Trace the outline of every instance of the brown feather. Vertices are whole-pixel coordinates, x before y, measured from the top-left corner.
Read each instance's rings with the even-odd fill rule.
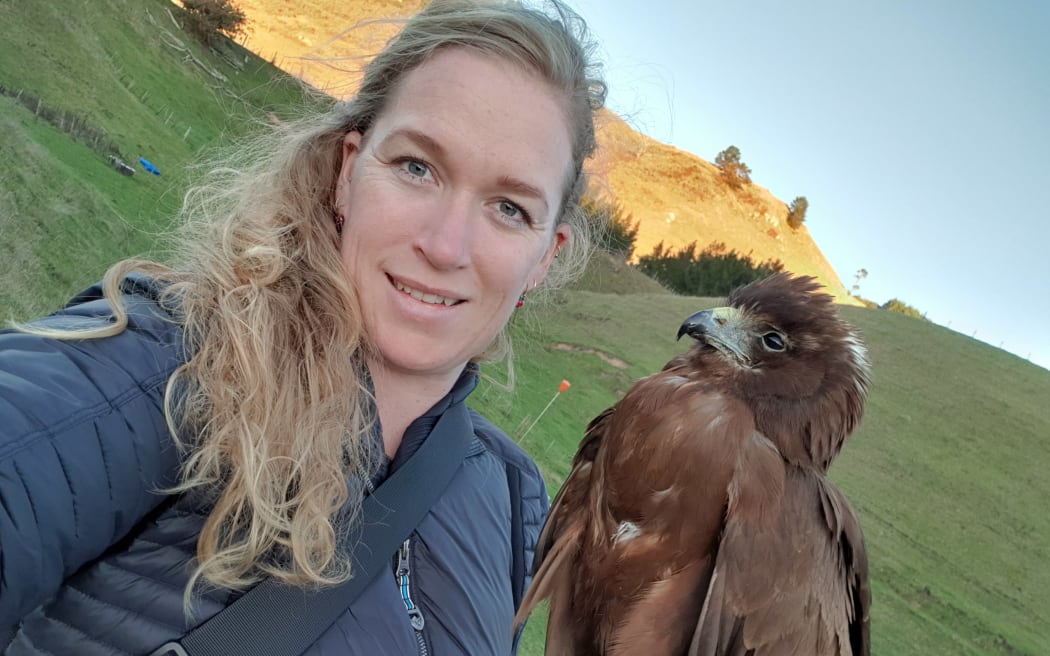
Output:
[[[778,275],[732,293],[730,312],[696,314],[682,327],[700,343],[655,374],[637,382],[618,403],[591,422],[540,537],[534,582],[515,621],[522,621],[542,599],[550,598],[547,654],[602,654],[808,656],[867,656],[870,595],[862,534],[849,504],[824,474],[862,414],[868,376],[863,346],[812,279]]]

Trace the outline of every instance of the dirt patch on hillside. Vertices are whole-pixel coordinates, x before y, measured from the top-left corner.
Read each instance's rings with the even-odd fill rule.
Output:
[[[550,346],[556,350],[578,353],[592,354],[608,364],[618,369],[624,370],[629,367],[628,363],[616,357],[596,349],[564,343],[554,343]]]

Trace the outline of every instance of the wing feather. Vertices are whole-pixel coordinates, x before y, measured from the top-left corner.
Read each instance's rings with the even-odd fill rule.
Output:
[[[594,483],[594,462],[606,427],[615,409],[609,408],[590,422],[576,454],[569,474],[551,505],[548,517],[540,534],[533,564],[533,580],[514,619],[514,627],[520,626],[543,599],[551,599],[551,610],[548,620],[547,644],[546,653],[553,655],[572,655],[575,622],[571,612],[572,577],[576,575],[573,565],[586,529],[589,491]]]
[[[869,656],[867,560],[859,525],[845,497],[819,472],[785,466],[781,460],[783,490],[777,513],[770,513],[768,484],[754,475],[734,478],[736,504],[731,504],[715,567],[715,573],[695,633],[690,656]],[[759,452],[751,451],[751,470],[763,458]]]
[[[633,416],[646,418],[629,426],[618,422],[618,432],[646,434],[646,439],[617,453],[620,463],[615,488],[620,504],[636,513],[630,520],[639,526],[639,536],[611,548],[605,589],[611,591],[603,605],[606,653],[681,654],[688,650],[710,581],[734,473],[740,467],[759,469],[740,450],[752,449],[754,426],[745,407],[721,394],[710,392],[701,385],[669,384],[658,376],[652,393],[642,399],[659,407],[650,413],[636,412]],[[782,477],[780,458],[768,442],[758,450],[770,451],[773,467],[761,483],[749,489],[748,501],[766,513],[771,502],[755,496],[778,496],[777,473]]]

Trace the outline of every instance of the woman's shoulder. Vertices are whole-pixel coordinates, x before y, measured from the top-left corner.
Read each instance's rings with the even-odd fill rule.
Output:
[[[508,467],[513,467],[530,479],[538,479],[542,484],[542,477],[537,466],[531,456],[502,430],[474,409],[469,408],[475,434],[486,448],[504,461]]]
[[[20,617],[57,590],[64,577],[96,557],[160,502],[158,490],[174,484],[179,457],[167,428],[162,402],[169,377],[181,362],[181,330],[160,304],[149,281],[131,278],[122,285],[121,298],[128,313],[128,328],[110,337],[68,339],[69,331],[98,329],[112,323],[112,309],[97,287],[86,291],[60,311],[28,325],[28,331],[11,330],[0,333],[0,473],[0,493],[6,513],[0,513],[0,551],[6,570],[0,586],[0,627]],[[64,339],[54,336],[66,330]]]
[[[146,276],[133,274],[122,280],[119,301],[127,315],[127,327],[109,336],[90,336],[110,327],[114,321],[113,305],[102,294],[101,285],[96,285],[77,295],[62,310],[26,324],[22,330],[0,330],[0,406],[4,417],[30,412],[37,415],[43,426],[64,424],[94,409],[102,412],[118,409],[127,401],[157,386],[163,387],[175,369],[182,364],[182,330],[174,314],[165,308],[160,300],[161,285]],[[77,338],[77,332],[84,332],[87,337]]]
[[[503,431],[471,407],[470,412],[476,436],[488,451],[501,459],[505,466],[513,505],[522,513],[521,520],[524,524],[526,534],[537,533],[546,516],[550,501],[544,479],[537,465],[530,455]],[[534,548],[533,540],[526,540],[526,549]]]
[[[139,271],[131,271],[120,280],[118,301],[127,313],[129,329],[133,331],[148,330],[168,340],[181,336],[181,327],[176,306],[169,300],[165,300],[164,293],[169,283]],[[68,325],[78,328],[77,319],[82,319],[84,328],[91,328],[91,321],[111,321],[114,315],[112,303],[105,297],[103,281],[99,281],[73,297],[62,310],[36,321],[33,325],[59,326]]]

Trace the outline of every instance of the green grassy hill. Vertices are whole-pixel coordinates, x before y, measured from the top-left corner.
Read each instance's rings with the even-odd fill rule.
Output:
[[[869,544],[874,589],[873,652],[880,656],[948,654],[1050,654],[1050,522],[1041,503],[1050,497],[1050,373],[1019,358],[929,323],[884,311],[849,307],[842,310],[866,335],[875,367],[866,420],[831,471],[858,510]],[[163,239],[188,180],[187,167],[201,153],[246,132],[272,111],[283,116],[305,101],[297,85],[271,66],[232,46],[224,57],[203,51],[173,27],[162,0],[49,0],[34,2],[0,2],[0,279],[0,314],[22,318],[47,310],[99,277],[109,263],[130,254],[163,254]],[[716,301],[673,296],[625,266],[601,259],[578,288],[553,295],[546,305],[531,303],[513,320],[517,388],[511,395],[488,383],[473,396],[474,404],[512,434],[521,435],[566,379],[572,384],[521,442],[538,460],[553,493],[564,478],[585,424],[642,376],[655,370],[687,344],[673,340],[678,324],[689,314]],[[102,149],[76,141],[23,102],[29,95],[55,110],[99,128],[130,163],[145,155],[164,172],[159,178],[141,171],[126,179],[111,168]],[[525,653],[542,654],[542,617],[530,624]],[[169,44],[177,37],[203,64],[228,80],[224,83]],[[495,382],[506,380],[506,370],[497,366],[487,368]]]
[[[113,259],[134,254],[156,253],[187,185],[187,165],[208,148],[221,145],[257,126],[272,111],[281,115],[304,102],[300,83],[231,43],[222,56],[208,52],[176,28],[167,12],[172,5],[164,0],[45,0],[30,2],[0,2],[0,250],[0,317],[31,315],[53,306],[98,278]],[[109,165],[107,144],[139,170],[133,177],[124,177]],[[70,138],[71,124],[86,124],[87,131],[105,135],[96,145]],[[150,175],[136,163],[143,156],[160,168],[161,176]]]
[[[872,618],[873,654],[892,656],[907,654],[1050,654],[1050,567],[1050,521],[1042,505],[1050,495],[1050,479],[1044,472],[1050,461],[1050,373],[1015,356],[930,323],[883,310],[845,307],[840,311],[865,334],[875,371],[865,419],[830,472],[858,510],[869,548],[874,599]],[[678,324],[693,311],[716,304],[716,299],[697,299],[657,293],[627,294],[572,290],[514,320],[517,392],[509,396],[490,384],[476,395],[475,404],[514,435],[520,435],[567,379],[572,384],[521,442],[539,462],[554,493],[568,472],[570,461],[587,422],[619,397],[634,380],[657,369],[688,344],[674,341]],[[528,654],[542,654],[541,628],[529,626]]]

